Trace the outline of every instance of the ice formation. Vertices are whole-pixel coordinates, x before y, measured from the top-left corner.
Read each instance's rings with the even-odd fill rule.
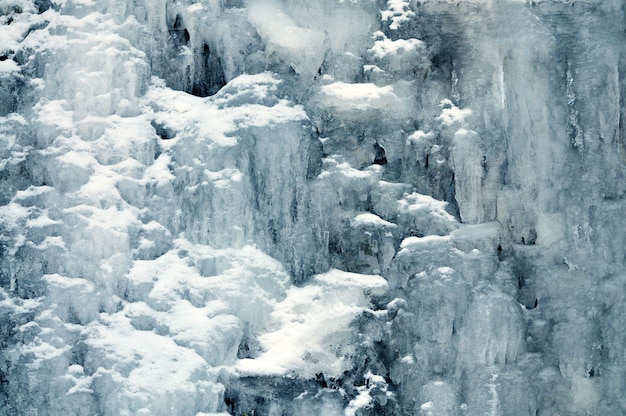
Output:
[[[206,416],[211,415],[617,415],[626,413],[626,153],[626,5],[620,0],[0,0],[0,415]]]

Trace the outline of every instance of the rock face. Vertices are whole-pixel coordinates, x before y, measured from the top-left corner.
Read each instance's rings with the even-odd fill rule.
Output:
[[[315,0],[179,0],[0,0],[0,415],[422,415],[615,415],[625,413],[626,295],[626,8],[622,0]]]

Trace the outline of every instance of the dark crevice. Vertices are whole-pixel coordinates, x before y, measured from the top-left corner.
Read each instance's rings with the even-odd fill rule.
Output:
[[[172,139],[176,137],[176,132],[172,129],[165,125],[161,123],[159,123],[152,119],[151,124],[153,128],[154,128],[156,133],[161,139],[166,140]]]
[[[375,154],[373,164],[376,164],[383,165],[387,164],[387,160],[385,152],[385,149],[377,143],[374,143],[373,148],[374,146],[374,152]]]
[[[175,49],[185,46],[189,43],[190,38],[188,30],[184,27],[183,22],[182,15],[178,14],[175,19],[172,25],[169,29],[170,38]]]
[[[511,271],[517,280],[517,299],[520,304],[524,305],[525,308],[529,310],[537,308],[539,303],[539,299],[536,293],[534,272],[526,259],[520,258],[515,258]]]
[[[34,0],[33,5],[37,8],[37,12],[40,14],[46,11],[51,8],[55,7],[54,6],[53,2],[49,0]]]
[[[195,57],[195,72],[191,87],[191,94],[202,97],[210,96],[216,94],[226,83],[225,76],[220,57],[211,49],[209,45],[205,43],[202,47],[200,52]]]
[[[226,81],[221,58],[215,51],[210,42],[206,41],[200,43],[197,36],[190,32],[183,16],[179,13],[172,19],[168,20],[169,46],[169,51],[165,51],[163,58],[168,62],[166,72],[160,75],[165,78],[171,88],[181,90],[196,96],[203,97],[214,95],[225,85]]]

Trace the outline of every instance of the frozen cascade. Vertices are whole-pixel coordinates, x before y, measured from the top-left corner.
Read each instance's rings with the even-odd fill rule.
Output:
[[[617,415],[626,413],[626,266],[626,79],[626,7],[622,0],[103,0],[0,0],[0,415],[457,415]]]

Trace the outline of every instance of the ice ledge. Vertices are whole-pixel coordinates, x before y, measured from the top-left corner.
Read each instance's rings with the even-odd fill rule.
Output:
[[[168,88],[161,79],[154,78],[144,101],[144,113],[153,118],[154,124],[171,133],[172,138],[189,137],[195,140],[205,140],[210,146],[227,147],[238,145],[237,132],[243,129],[276,125],[295,121],[306,120],[308,116],[302,107],[278,96],[278,85],[282,82],[269,72],[253,75],[244,74],[232,80],[215,95],[208,98],[202,98]]]
[[[351,338],[354,334],[349,324],[360,314],[367,309],[369,302],[369,294],[383,294],[387,288],[387,282],[383,277],[376,275],[365,275],[332,269],[327,272],[314,277],[311,284],[303,287],[293,287],[288,290],[286,299],[276,305],[272,314],[274,331],[260,336],[259,340],[264,351],[257,359],[240,359],[233,368],[239,376],[284,376],[310,378],[321,371],[328,376],[339,376],[352,365],[349,357],[354,348]]]

